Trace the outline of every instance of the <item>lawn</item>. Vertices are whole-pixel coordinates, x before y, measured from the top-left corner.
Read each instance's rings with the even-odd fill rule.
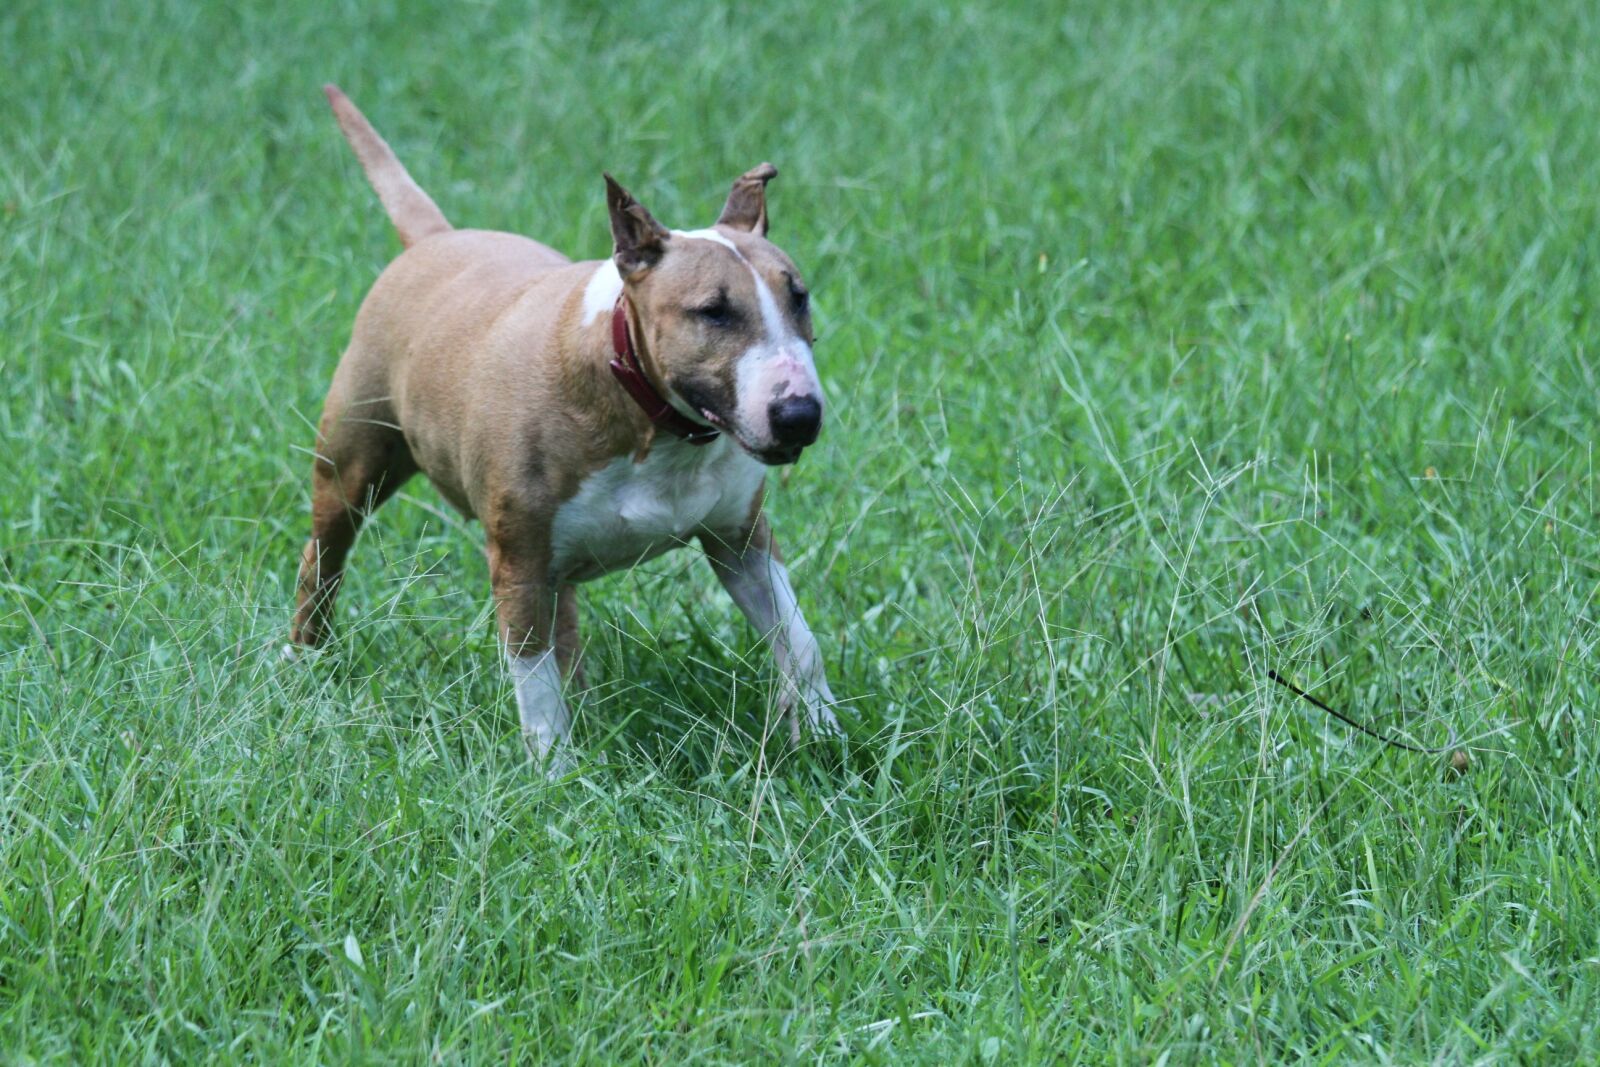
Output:
[[[0,1062],[712,1062],[1595,1062],[1600,1059],[1600,738],[1595,723],[1600,565],[1594,438],[1600,399],[1600,8],[1591,2],[1072,3],[921,8],[900,4],[106,3],[11,0],[0,19]],[[480,535],[419,479],[380,513],[355,550],[330,653],[282,665],[319,403],[365,289],[399,246],[318,92],[331,79],[351,93],[455,224],[530,233],[580,258],[609,254],[600,170],[612,171],[671,226],[708,225],[735,175],[770,158],[772,236],[799,261],[815,294],[829,421],[820,444],[771,480],[768,505],[849,724],[846,751],[765,737],[773,675],[764,652],[695,552],[677,553],[584,588],[590,690],[577,698],[578,771],[553,785],[528,767],[494,630]],[[1336,722],[1268,680],[1276,670],[1378,731],[1470,758],[1391,749]]]

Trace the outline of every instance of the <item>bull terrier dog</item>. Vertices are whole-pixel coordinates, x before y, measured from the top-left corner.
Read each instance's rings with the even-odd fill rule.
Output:
[[[803,726],[828,735],[839,731],[817,641],[806,625],[762,507],[767,468],[794,462],[819,435],[823,415],[807,288],[793,260],[769,240],[765,186],[778,172],[766,162],[739,177],[713,227],[670,231],[608,174],[604,176],[614,252],[606,261],[575,262],[535,240],[508,233],[454,229],[349,98],[331,84],[324,89],[342,130],[405,246],[368,291],[325,401],[312,473],[312,531],[300,558],[293,646],[316,647],[325,640],[348,552],[364,519],[420,470],[447,501],[483,525],[499,629],[528,749],[552,772],[566,767],[570,716],[562,685],[580,685],[577,584],[698,540],[720,583],[771,648],[782,678],[778,701],[797,742]]]

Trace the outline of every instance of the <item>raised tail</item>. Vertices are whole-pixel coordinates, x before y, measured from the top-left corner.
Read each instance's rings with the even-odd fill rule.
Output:
[[[355,153],[405,246],[409,246],[433,234],[449,231],[453,228],[433,201],[416,183],[402,165],[390,147],[378,134],[359,110],[337,86],[328,83],[324,89],[339,125]]]

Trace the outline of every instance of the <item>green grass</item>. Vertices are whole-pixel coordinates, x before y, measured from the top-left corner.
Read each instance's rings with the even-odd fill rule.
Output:
[[[27,1062],[756,1062],[1594,1062],[1600,1058],[1600,742],[1595,727],[1600,566],[1594,451],[1600,335],[1600,10],[1592,2],[1078,3],[915,12],[902,5],[311,4],[11,2],[0,26],[0,1061]],[[582,257],[608,252],[599,170],[611,169],[669,225],[707,224],[735,174],[771,158],[773,236],[798,258],[816,294],[831,418],[821,444],[777,480],[770,508],[851,723],[847,759],[761,740],[772,674],[755,639],[690,552],[586,587],[591,690],[579,702],[580,773],[554,788],[527,767],[494,638],[480,537],[419,481],[381,513],[355,552],[331,656],[280,667],[318,406],[363,292],[398,246],[317,92],[325,79],[344,85],[456,224],[522,230]],[[1270,684],[1278,669],[1398,736],[1471,750],[1468,774],[1355,736]]]

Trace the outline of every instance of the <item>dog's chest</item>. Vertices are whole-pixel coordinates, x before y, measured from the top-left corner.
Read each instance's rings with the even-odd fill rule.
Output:
[[[724,437],[708,445],[696,447],[675,439],[658,442],[642,464],[623,456],[585,478],[577,493],[558,508],[552,530],[553,572],[558,581],[581,581],[655,557],[702,529],[735,531],[747,521],[754,495],[764,479],[765,468]]]

